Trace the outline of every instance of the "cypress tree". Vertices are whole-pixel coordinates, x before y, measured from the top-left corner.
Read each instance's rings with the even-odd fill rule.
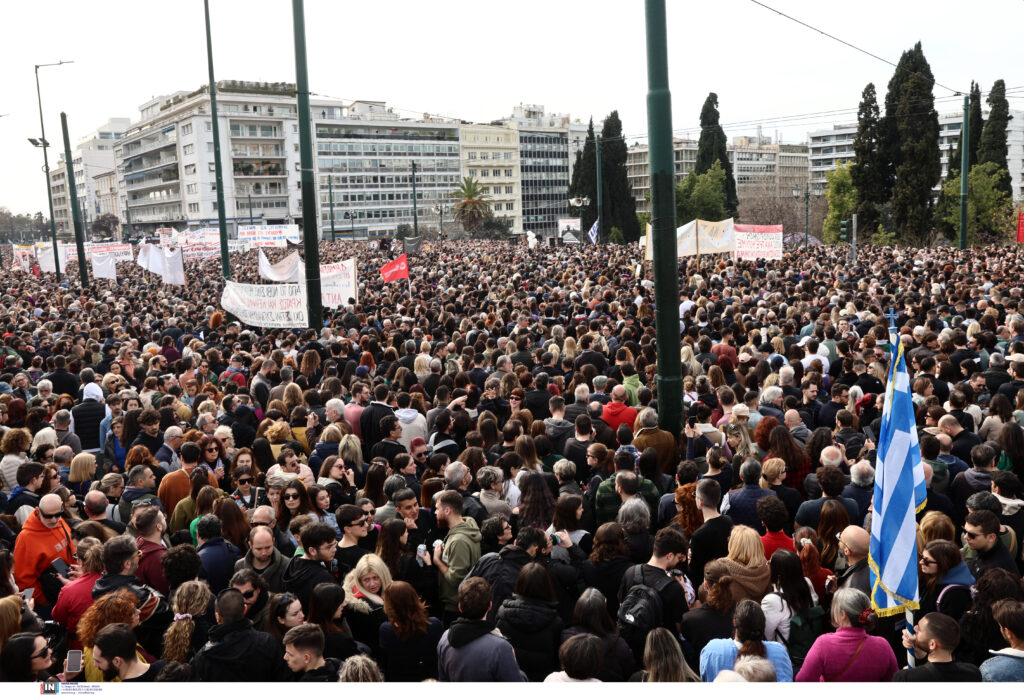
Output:
[[[858,128],[853,145],[855,159],[850,168],[851,179],[857,195],[856,210],[860,227],[866,231],[866,236],[874,234],[877,229],[879,217],[878,209],[885,201],[885,164],[880,150],[881,128],[880,114],[874,84],[870,83],[864,88],[858,112]]]
[[[978,148],[981,138],[983,122],[980,100],[980,86],[972,80],[969,102],[969,122],[968,165],[971,169],[977,162]],[[959,137],[955,151],[950,156],[947,166],[947,181],[959,176],[962,157],[963,138]]]
[[[896,113],[908,82],[914,74],[921,73],[929,85],[934,85],[934,78],[919,41],[911,50],[904,51],[889,82],[885,102],[885,115],[882,121],[880,144],[882,157],[885,164],[885,185],[883,198],[887,200],[892,197],[898,169],[903,162],[902,142]],[[934,101],[929,86],[927,103],[920,102],[918,112],[933,112]],[[914,116],[915,111],[908,111],[909,115]]]
[[[628,181],[626,166],[627,147],[622,134],[622,125],[617,111],[612,111],[603,123],[601,147],[603,197],[603,222],[604,228],[600,230],[601,238],[607,239],[613,227],[619,229],[627,243],[638,241],[640,232],[635,203]]]
[[[702,174],[710,170],[714,162],[718,161],[725,173],[726,213],[735,219],[738,215],[738,202],[736,186],[732,166],[728,159],[726,136],[719,122],[718,99],[716,93],[712,92],[708,96],[702,108],[700,120],[701,132],[698,145],[695,174]]]
[[[939,124],[932,94],[933,80],[928,72],[921,71],[910,76],[903,84],[895,113],[899,145],[899,158],[892,200],[894,222],[899,240],[910,245],[923,245],[931,234],[934,217],[932,189],[940,181],[941,167],[938,145]]]
[[[581,221],[581,233],[585,235],[597,217],[596,190],[596,157],[595,136],[592,117],[591,117],[582,154],[578,154],[569,190],[570,197],[586,197],[590,198],[590,204],[580,211]],[[576,213],[574,209],[569,213]]]
[[[1010,118],[1008,103],[1005,94],[1005,82],[1001,78],[994,83],[987,99],[990,108],[989,117],[984,126],[978,152],[978,164],[991,162],[1004,172],[999,183],[999,189],[1012,197],[1012,186],[1008,172],[1007,159],[1007,129]]]

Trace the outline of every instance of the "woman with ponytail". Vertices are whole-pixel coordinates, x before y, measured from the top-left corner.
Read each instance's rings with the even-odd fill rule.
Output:
[[[193,580],[183,583],[174,594],[173,606],[174,610],[174,621],[167,629],[164,636],[164,646],[162,658],[171,661],[187,664],[199,649],[206,643],[211,625],[206,615],[212,596],[210,590],[205,582]]]
[[[711,640],[700,653],[700,679],[705,682],[713,682],[720,671],[733,669],[737,659],[744,656],[754,656],[768,659],[775,667],[778,682],[793,682],[792,664],[785,648],[781,644],[765,641],[765,616],[759,604],[750,600],[742,600],[736,606],[733,616],[734,633],[732,638],[718,639]]]
[[[868,635],[878,623],[878,616],[871,608],[869,597],[858,589],[844,588],[838,590],[832,598],[831,617],[837,632],[824,634],[816,640],[807,655],[795,680],[801,682],[888,682],[899,668],[892,648],[884,637]]]
[[[699,668],[700,653],[711,640],[731,637],[733,630],[733,614],[736,603],[733,598],[731,585],[733,581],[726,563],[719,559],[707,563],[704,568],[704,581],[698,592],[704,594],[703,603],[698,609],[690,610],[683,614],[680,631],[685,641],[684,653],[688,663],[695,670]]]

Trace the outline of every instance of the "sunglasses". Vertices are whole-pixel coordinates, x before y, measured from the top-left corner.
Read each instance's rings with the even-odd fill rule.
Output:
[[[509,399],[511,401],[518,401],[523,400],[519,397],[515,396],[510,396]]]
[[[131,503],[132,509],[144,507],[151,506],[155,504],[154,499],[150,498],[135,500]]]
[[[981,536],[986,535],[981,533],[976,533],[964,530],[962,534],[969,539],[973,540]]]
[[[256,593],[256,589],[251,589],[244,592],[240,592],[245,600],[249,600],[254,597]]]
[[[296,500],[300,499],[300,495],[296,493],[291,493],[293,494],[288,494],[282,495],[282,499],[285,500]]]
[[[368,522],[368,520],[364,518],[364,519],[360,520],[360,521],[345,525],[347,526],[345,527],[360,527],[365,526]]]
[[[252,484],[253,480],[252,478],[241,478],[236,482],[240,485],[248,485]]]
[[[51,647],[48,645],[41,650],[35,654],[31,655],[31,659],[43,658],[51,652]]]
[[[415,454],[414,455],[415,458],[421,458],[426,457],[427,453],[425,452],[420,452]]]
[[[209,447],[204,450],[207,452],[216,452],[220,450],[217,447],[213,446],[214,447]]]
[[[42,518],[47,519],[56,519],[62,516],[62,511],[59,511],[53,514],[48,514],[39,509],[39,514]]]

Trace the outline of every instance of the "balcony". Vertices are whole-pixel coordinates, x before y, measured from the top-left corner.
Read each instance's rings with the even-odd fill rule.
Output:
[[[142,162],[135,168],[124,168],[122,173],[128,175],[154,171],[158,169],[170,166],[176,166],[178,161],[176,155],[170,155],[164,154],[155,161],[147,162]]]
[[[176,175],[174,178],[167,178],[159,177],[142,179],[135,181],[127,182],[126,186],[126,190],[130,192],[135,192],[172,185],[177,186],[181,181]]]
[[[258,152],[254,152],[246,148],[232,148],[231,154],[234,158],[257,159],[263,159],[267,158],[282,159],[287,158],[284,150],[280,148],[274,149],[267,149],[263,147]]]
[[[142,142],[139,148],[128,151],[127,146],[122,157],[126,160],[156,150],[171,146],[176,146],[177,142],[177,136],[173,137],[162,136],[154,140],[147,142]]]
[[[261,166],[248,162],[236,163],[233,166],[233,176],[237,178],[282,177],[288,177],[288,171],[284,166],[267,162]]]

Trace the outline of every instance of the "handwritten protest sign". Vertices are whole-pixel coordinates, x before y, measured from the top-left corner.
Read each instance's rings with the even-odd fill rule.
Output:
[[[783,225],[754,225],[736,224],[735,229],[736,240],[735,259],[759,259],[780,260],[783,256]]]
[[[225,285],[221,299],[221,306],[236,316],[244,323],[265,328],[304,328],[308,326],[308,312],[302,285],[295,283],[264,285],[245,284],[228,281]]]

